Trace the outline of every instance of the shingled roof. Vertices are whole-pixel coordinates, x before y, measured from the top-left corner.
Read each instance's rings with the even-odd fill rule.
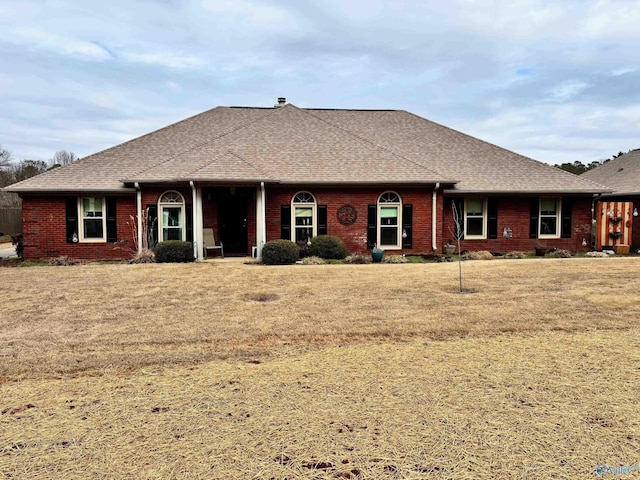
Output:
[[[134,183],[219,182],[313,184],[434,184],[438,181],[451,191],[465,192],[526,193],[599,193],[608,189],[590,181],[485,142],[404,111],[394,110],[348,110],[304,109],[288,104],[273,108],[219,107],[82,159],[73,164],[53,170],[6,188],[14,192],[95,191],[113,192],[130,190]]]
[[[581,175],[585,179],[596,182],[609,187],[613,191],[610,195],[640,195],[640,148],[622,155],[594,169],[588,171]]]

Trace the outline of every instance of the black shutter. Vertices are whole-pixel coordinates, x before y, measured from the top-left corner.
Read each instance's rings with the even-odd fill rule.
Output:
[[[317,205],[317,231],[318,235],[326,235],[328,230],[327,227],[327,205]]]
[[[402,220],[403,236],[402,244],[402,248],[407,249],[412,249],[412,235],[413,213],[413,204],[403,204]]]
[[[487,233],[489,239],[498,239],[498,203],[497,198],[488,198],[487,205],[488,214]]]
[[[564,197],[561,201],[561,238],[571,238],[572,220],[572,198]]]
[[[117,202],[115,197],[106,197],[105,201],[106,205],[106,224],[107,242],[117,242],[117,229],[116,206]]]
[[[453,206],[450,208],[455,209],[455,216],[452,209],[452,214],[454,216],[454,230],[453,234],[456,240],[458,239],[460,240],[464,239],[464,199],[460,197],[450,198],[451,203],[449,203],[449,199],[444,199],[444,205],[447,209],[449,205]],[[455,222],[457,216],[457,225]]]
[[[540,198],[536,197],[531,199],[530,208],[530,233],[529,238],[538,238],[539,212],[539,199]]]
[[[290,240],[291,238],[291,205],[281,205],[281,239]]]
[[[186,241],[193,243],[193,205],[188,203],[185,207],[185,211],[186,219],[185,223],[186,227]]]
[[[156,205],[147,205],[146,209],[147,211],[147,229],[146,233],[147,241],[147,247],[150,249],[156,248],[155,247],[158,242],[158,213]]]
[[[367,233],[367,248],[372,249],[376,246],[377,240],[377,205],[368,205],[368,210]]]
[[[66,235],[67,243],[74,243],[74,234],[77,242],[78,240],[78,201],[77,197],[66,197]]]

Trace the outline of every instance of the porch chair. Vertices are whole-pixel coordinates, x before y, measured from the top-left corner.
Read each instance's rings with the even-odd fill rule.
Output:
[[[217,245],[214,238],[213,228],[203,228],[203,247],[205,260],[208,256],[208,250],[220,250],[221,258],[224,258],[223,243],[219,241]]]

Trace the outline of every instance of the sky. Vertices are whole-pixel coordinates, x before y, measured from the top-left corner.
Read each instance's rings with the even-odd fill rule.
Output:
[[[551,164],[579,161],[587,163],[640,147],[640,0],[197,0],[1,0],[0,9],[0,146],[12,152],[13,159],[48,160],[62,148],[84,157],[217,106],[274,106],[279,96],[302,108],[402,109],[524,155]]]

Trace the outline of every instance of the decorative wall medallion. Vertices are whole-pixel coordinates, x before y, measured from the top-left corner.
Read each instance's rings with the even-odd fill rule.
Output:
[[[337,218],[340,224],[347,226],[352,225],[356,222],[357,216],[357,212],[355,208],[351,205],[343,205],[337,209]]]

